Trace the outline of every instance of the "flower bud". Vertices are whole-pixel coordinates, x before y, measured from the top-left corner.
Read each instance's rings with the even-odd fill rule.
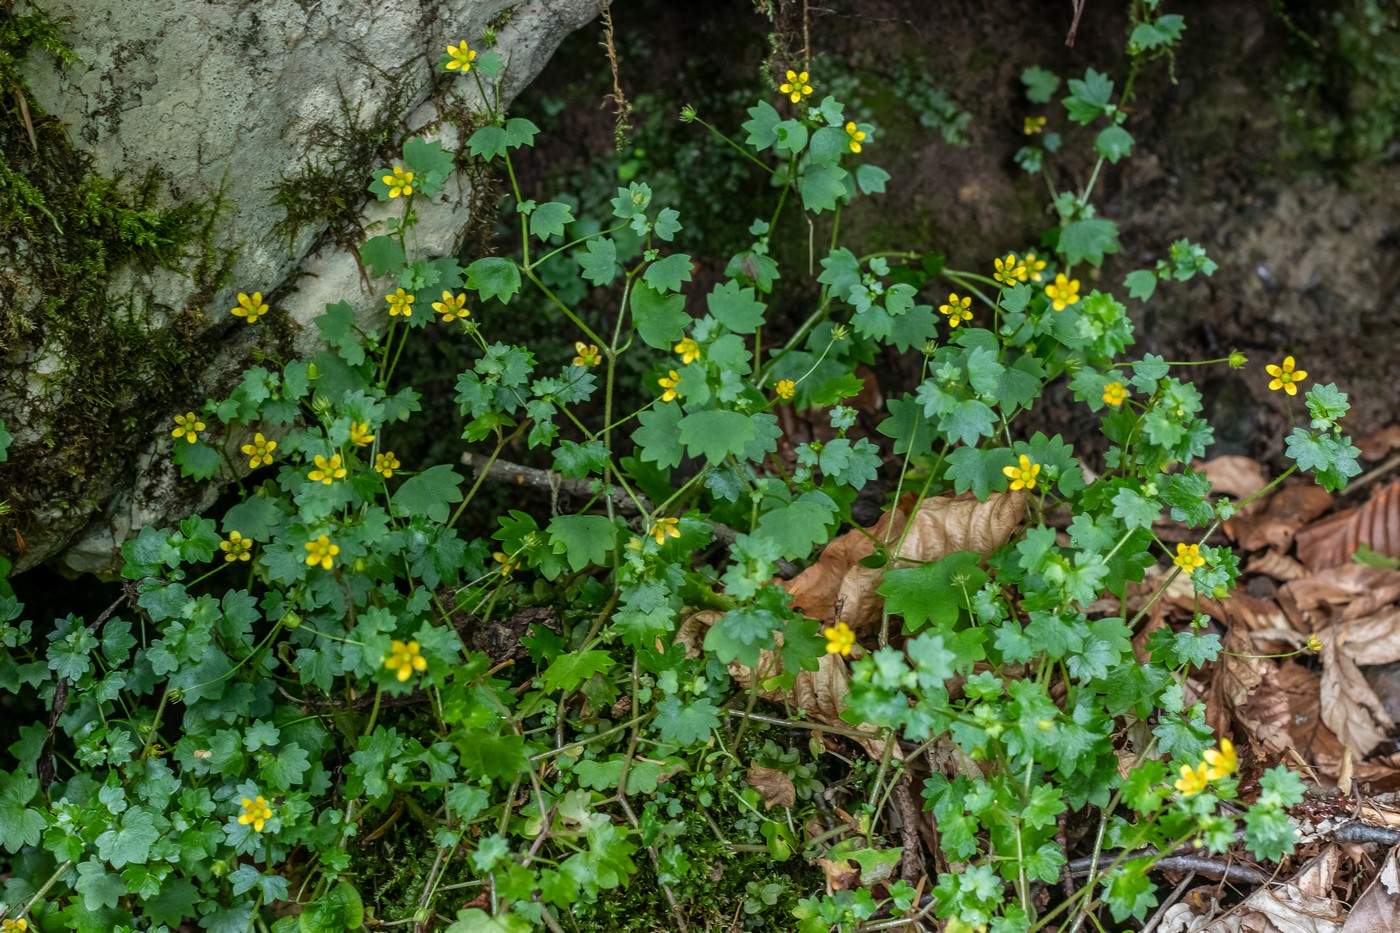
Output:
[[[1227,598],[1229,594],[1229,588],[1223,584],[1216,584],[1212,591],[1213,597],[1218,600]]]
[[[1242,352],[1236,350],[1230,353],[1228,359],[1228,365],[1233,369],[1241,369],[1247,364],[1247,359]]]
[[[298,613],[293,610],[288,610],[281,618],[281,625],[288,629],[295,629],[299,627],[302,621],[302,617]]]
[[[693,122],[697,116],[697,111],[693,106],[688,104],[682,107],[680,114],[680,118],[681,122],[688,123]]]

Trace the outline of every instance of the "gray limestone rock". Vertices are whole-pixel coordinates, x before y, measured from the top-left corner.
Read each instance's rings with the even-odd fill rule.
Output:
[[[446,148],[459,148],[460,128],[448,115],[478,109],[476,83],[446,76],[436,66],[447,44],[465,39],[476,49],[488,24],[507,65],[499,93],[507,102],[535,76],[563,38],[595,17],[607,0],[415,0],[148,0],[46,0],[45,11],[71,20],[64,35],[82,62],[59,66],[37,54],[27,64],[29,91],[43,110],[63,121],[74,148],[92,154],[94,172],[136,179],[155,167],[171,199],[205,199],[221,191],[225,203],[215,222],[213,245],[234,260],[223,285],[204,289],[190,268],[122,269],[107,286],[109,295],[131,296],[139,326],[151,333],[178,326],[204,350],[202,368],[188,372],[187,402],[143,405],[141,385],[127,385],[121,410],[138,413],[109,424],[110,436],[87,438],[91,445],[120,445],[128,454],[94,467],[51,439],[64,428],[48,418],[64,400],[52,375],[83,363],[40,327],[15,346],[0,346],[10,378],[0,381],[0,414],[15,437],[7,467],[25,480],[0,491],[26,514],[22,553],[5,536],[0,545],[22,568],[56,556],[69,571],[111,573],[120,567],[119,544],[145,525],[165,525],[212,503],[221,484],[183,481],[170,459],[170,418],[229,388],[266,335],[229,316],[238,291],[276,294],[275,309],[287,314],[277,340],[281,355],[314,353],[316,329],[311,322],[329,302],[349,300],[371,327],[370,311],[382,308],[378,283],[364,279],[354,255],[328,229],[302,229],[290,241],[274,232],[285,211],[273,203],[273,186],[325,155],[324,136],[354,118],[362,125],[385,125],[385,115],[398,118],[395,142],[413,135],[442,139]],[[419,200],[419,241],[426,254],[453,254],[470,211],[466,182],[453,180],[437,198]],[[19,275],[0,299],[38,301],[38,292]],[[383,214],[365,193],[357,223],[370,233]]]

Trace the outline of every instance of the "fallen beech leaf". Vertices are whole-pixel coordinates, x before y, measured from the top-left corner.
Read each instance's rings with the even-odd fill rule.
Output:
[[[780,770],[761,767],[754,764],[746,774],[746,782],[764,798],[765,809],[770,809],[774,806],[793,807],[796,803],[796,792],[792,781],[788,774]]]
[[[1302,527],[1328,509],[1332,502],[1332,495],[1310,482],[1290,485],[1270,496],[1264,509],[1258,513],[1232,518],[1224,527],[1227,535],[1245,550],[1250,551],[1270,547],[1285,553],[1292,544],[1295,536]]]
[[[1300,562],[1277,551],[1271,549],[1251,557],[1245,568],[1247,573],[1267,575],[1281,582],[1286,582],[1307,576],[1307,571]]]
[[[1299,559],[1311,569],[1316,570],[1348,563],[1360,544],[1364,543],[1377,552],[1390,556],[1400,556],[1400,480],[1381,488],[1363,505],[1338,512],[1299,531],[1296,538]]]
[[[1361,457],[1368,460],[1378,460],[1386,456],[1393,450],[1400,447],[1400,426],[1392,425],[1353,439],[1353,443],[1361,450]]]
[[[1210,481],[1213,493],[1226,494],[1238,502],[1246,499],[1265,487],[1269,481],[1265,468],[1256,461],[1248,457],[1228,455],[1214,458],[1202,464],[1202,470]],[[1261,509],[1263,502],[1257,501],[1241,509],[1240,514],[1250,514]]]
[[[1235,909],[1204,927],[1197,927],[1204,933],[1340,933],[1346,914],[1346,907],[1331,895],[1341,858],[1341,847],[1330,843],[1292,879],[1281,885],[1267,885],[1259,888]]]
[[[1244,704],[1236,708],[1236,716],[1262,753],[1259,757],[1280,755],[1293,744],[1289,729],[1292,718],[1288,696],[1281,688],[1278,670],[1273,663],[1266,663],[1260,668],[1261,682]]]
[[[1390,735],[1394,724],[1346,649],[1344,634],[1335,628],[1322,634],[1323,671],[1320,686],[1321,719],[1344,746],[1348,746],[1364,758]]]
[[[1278,602],[1300,631],[1315,631],[1335,623],[1374,615],[1383,608],[1400,598],[1400,571],[1353,564],[1344,564],[1317,572],[1307,577],[1284,584],[1278,591]]]
[[[1400,868],[1397,864],[1397,852],[1393,847],[1386,857],[1380,872],[1354,905],[1341,929],[1343,933],[1386,933],[1400,929]]]
[[[880,621],[884,600],[876,591],[888,569],[937,560],[956,551],[973,551],[988,554],[1008,542],[1024,518],[1028,498],[1023,491],[1008,494],[994,493],[984,503],[972,498],[936,497],[924,499],[911,518],[909,512],[917,498],[911,495],[902,498],[897,508],[885,514],[870,530],[848,532],[826,547],[816,562],[784,584],[797,606],[810,618],[833,624],[839,618],[861,634]],[[883,568],[862,567],[859,562],[875,553],[873,538],[896,545],[903,536],[903,545]]]

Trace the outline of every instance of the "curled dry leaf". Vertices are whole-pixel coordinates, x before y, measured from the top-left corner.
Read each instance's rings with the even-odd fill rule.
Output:
[[[1278,602],[1300,631],[1316,631],[1334,623],[1372,616],[1400,598],[1400,571],[1354,564],[1345,564],[1326,569],[1282,586],[1278,593]]]
[[[1240,710],[1248,704],[1266,678],[1265,669],[1271,667],[1270,661],[1253,656],[1246,634],[1238,629],[1232,629],[1226,637],[1222,654],[1211,685],[1212,689],[1207,702],[1207,721],[1217,734],[1226,735],[1229,730],[1232,711],[1253,738],[1258,723],[1249,721],[1240,715]]]
[[[1024,518],[1028,499],[1025,491],[1003,494],[993,492],[984,503],[970,497],[935,497],[924,499],[910,517],[916,497],[908,494],[870,530],[849,532],[826,547],[817,561],[785,585],[797,606],[810,618],[833,624],[839,618],[861,634],[880,621],[884,599],[876,592],[886,569],[938,560],[956,551],[992,552],[1010,540]],[[859,562],[875,553],[872,538],[896,544],[903,536],[903,544],[884,569],[863,567]]]
[[[1307,575],[1307,571],[1300,562],[1275,550],[1271,549],[1252,556],[1245,567],[1246,573],[1266,575],[1282,583],[1302,578]]]
[[[763,796],[766,810],[774,806],[791,807],[796,806],[796,794],[795,787],[789,775],[780,770],[753,765],[746,774],[746,782]]]
[[[1340,933],[1346,914],[1345,905],[1331,895],[1342,859],[1341,847],[1330,843],[1292,879],[1281,885],[1266,885],[1259,888],[1235,909],[1203,927],[1195,927],[1203,933]]]
[[[1346,625],[1322,633],[1323,671],[1320,686],[1321,713],[1323,721],[1343,745],[1354,750],[1357,755],[1365,757],[1390,735],[1394,723],[1348,651]]]
[[[1298,556],[1312,571],[1348,563],[1360,545],[1364,543],[1375,551],[1391,556],[1400,556],[1400,480],[1381,488],[1363,505],[1338,512],[1299,531],[1296,537]]]
[[[1270,547],[1282,552],[1287,552],[1299,530],[1330,507],[1333,496],[1310,482],[1290,485],[1273,494],[1259,513],[1234,517],[1224,525],[1229,537],[1247,551]]]
[[[1288,696],[1281,687],[1278,669],[1273,663],[1265,662],[1259,670],[1261,682],[1243,704],[1236,708],[1237,719],[1246,729],[1261,752],[1260,757],[1280,755],[1293,744],[1289,730],[1292,714]]]
[[[1202,470],[1211,482],[1212,492],[1227,495],[1236,501],[1242,501],[1257,493],[1268,484],[1269,479],[1263,465],[1248,457],[1228,455],[1214,458],[1202,464]],[[1257,501],[1241,509],[1240,514],[1251,514],[1262,507],[1263,501]]]
[[[1380,872],[1354,905],[1341,929],[1343,933],[1377,933],[1400,930],[1400,867],[1397,863],[1397,852],[1393,848],[1386,857]]]
[[[1353,443],[1360,449],[1362,458],[1369,460],[1378,460],[1386,456],[1392,451],[1400,447],[1400,426],[1392,425],[1353,439]]]

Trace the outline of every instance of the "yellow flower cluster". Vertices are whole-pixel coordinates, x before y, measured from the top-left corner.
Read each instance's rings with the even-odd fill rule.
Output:
[[[1217,749],[1210,749],[1204,752],[1204,760],[1194,768],[1188,765],[1182,765],[1179,772],[1180,776],[1174,783],[1175,788],[1185,796],[1192,796],[1205,790],[1209,783],[1220,780],[1233,774],[1238,769],[1238,756],[1230,739],[1222,739]]]
[[[385,478],[391,478],[395,470],[399,469],[401,465],[399,461],[392,451],[387,451],[376,455],[375,459],[374,470]]]
[[[1045,287],[1046,296],[1051,300],[1053,311],[1061,311],[1066,307],[1076,304],[1080,299],[1078,292],[1080,287],[1080,280],[1070,280],[1061,272],[1055,278],[1054,282]]]
[[[939,305],[939,311],[946,316],[950,327],[955,329],[965,321],[971,321],[972,315],[970,308],[972,298],[968,296],[959,297],[956,293],[949,293],[947,304]]]
[[[370,426],[365,422],[352,422],[349,433],[349,439],[355,446],[360,447],[367,446],[375,440],[376,436],[370,432]]]
[[[799,103],[803,97],[813,93],[813,88],[809,83],[809,73],[805,71],[799,73],[789,69],[786,73],[786,82],[779,87],[780,92],[787,95],[792,103]]]
[[[795,397],[795,381],[786,379],[778,381],[775,385],[775,392],[778,398],[785,401]]]
[[[855,632],[844,622],[838,622],[833,626],[827,628],[822,632],[828,640],[826,650],[827,654],[838,654],[844,656],[849,656],[855,643]]]
[[[1031,490],[1036,488],[1038,476],[1041,470],[1041,465],[1032,462],[1025,454],[1019,456],[1019,466],[1008,466],[1003,468],[1003,474],[1012,480],[1009,488],[1014,492],[1022,489]]]
[[[459,293],[455,295],[450,291],[444,289],[441,301],[433,302],[431,306],[433,310],[441,315],[444,322],[451,322],[458,319],[465,319],[470,316],[470,311],[464,307],[466,299],[466,293]]]
[[[390,317],[400,315],[409,318],[412,314],[412,305],[415,300],[414,296],[406,293],[403,288],[398,288],[394,294],[386,295],[385,299],[389,306],[388,310]]]
[[[321,455],[315,455],[314,460],[316,468],[309,472],[308,479],[312,481],[319,481],[326,485],[330,485],[336,480],[344,478],[347,474],[347,470],[342,464],[341,456],[336,454],[328,459]]]
[[[1297,383],[1307,378],[1308,373],[1303,370],[1295,370],[1295,361],[1293,356],[1287,356],[1280,365],[1270,364],[1265,367],[1267,373],[1273,378],[1268,385],[1269,390],[1283,390],[1289,395],[1294,397],[1297,393]]]
[[[1102,397],[1104,402],[1113,407],[1118,407],[1122,405],[1128,396],[1128,391],[1121,382],[1116,381],[1107,384],[1104,388]]]
[[[244,454],[250,457],[249,468],[255,469],[264,464],[270,464],[273,459],[273,453],[278,445],[276,441],[266,439],[262,433],[256,433],[252,443],[242,445],[241,449]]]
[[[334,563],[333,558],[341,552],[338,546],[330,542],[328,536],[322,535],[316,539],[305,543],[304,547],[309,552],[306,558],[307,566],[315,566],[319,564],[323,569],[328,570],[332,569]]]
[[[250,560],[250,553],[253,541],[243,537],[240,532],[235,530],[230,532],[228,537],[219,543],[219,549],[224,552],[224,562],[246,561]]]
[[[452,60],[445,64],[446,70],[451,71],[459,70],[464,75],[470,71],[472,63],[476,58],[477,54],[475,50],[471,50],[465,41],[461,41],[459,45],[455,47],[449,44],[447,51]]]
[[[1173,561],[1174,565],[1181,568],[1189,577],[1197,569],[1205,565],[1206,561],[1200,553],[1200,546],[1195,544],[1188,545],[1180,542],[1177,546],[1177,553]]]
[[[239,293],[237,297],[238,306],[230,310],[233,316],[244,318],[247,323],[254,323],[269,310],[263,299],[261,292],[255,292],[251,297],[245,293]]]
[[[413,194],[412,184],[414,179],[414,173],[405,171],[401,166],[394,165],[390,174],[383,175],[381,180],[389,189],[389,195],[390,199]]]
[[[859,129],[856,123],[852,122],[848,122],[844,129],[848,136],[848,144],[849,148],[852,153],[860,153],[862,150],[862,142],[867,139],[867,134]]]
[[[648,531],[648,534],[654,538],[659,546],[664,544],[667,538],[680,538],[679,519],[672,517],[658,519]]]
[[[670,370],[667,377],[661,377],[658,381],[660,386],[664,391],[660,401],[668,402],[678,398],[684,398],[683,394],[677,391],[676,388],[680,380],[680,376],[676,370]]]
[[[1047,118],[1043,116],[1025,116],[1023,126],[1023,131],[1026,136],[1041,134],[1043,132],[1047,122]]]
[[[498,552],[493,553],[493,558],[500,566],[500,573],[504,576],[508,576],[520,567],[519,561],[513,559],[508,555],[503,552]]]
[[[699,344],[693,338],[687,337],[674,345],[673,351],[681,356],[682,364],[687,365],[699,359],[701,355]]]
[[[1024,282],[1028,275],[1024,262],[1013,253],[1008,253],[1005,257],[996,259],[994,263],[994,269],[993,278],[1004,285],[1010,286],[1019,281]]]
[[[427,659],[422,657],[419,643],[415,641],[404,642],[397,640],[392,640],[390,653],[384,662],[384,668],[395,672],[396,679],[400,682],[407,682],[414,672],[421,672],[427,669]]]
[[[271,819],[273,814],[269,804],[264,797],[258,795],[255,799],[242,798],[243,813],[239,816],[237,822],[241,825],[251,825],[254,831],[260,833],[264,830],[265,822]]]
[[[599,349],[596,345],[579,341],[575,343],[576,355],[572,362],[574,366],[585,367],[594,367],[600,365],[602,361]]]
[[[206,424],[202,421],[192,412],[188,412],[183,415],[175,416],[176,427],[172,432],[172,436],[176,438],[184,437],[190,443],[195,443],[198,438],[198,433],[206,429]]]

